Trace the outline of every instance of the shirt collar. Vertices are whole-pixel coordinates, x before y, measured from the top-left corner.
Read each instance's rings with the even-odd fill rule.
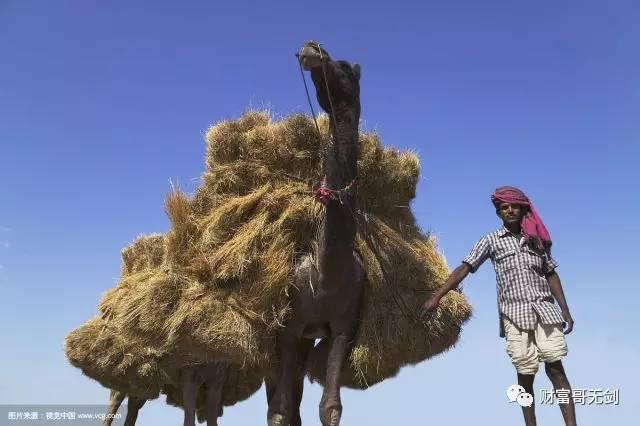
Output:
[[[505,227],[503,226],[498,232],[499,238],[502,238],[506,236],[511,236],[518,239],[517,240],[520,247],[524,246],[525,244],[524,236],[521,233],[520,237],[516,237],[512,232]]]
[[[515,237],[515,235],[509,230],[504,226],[498,231],[499,233],[499,237],[503,237],[509,235],[511,235]]]

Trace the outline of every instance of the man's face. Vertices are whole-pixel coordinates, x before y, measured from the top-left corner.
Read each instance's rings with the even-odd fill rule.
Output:
[[[498,207],[497,212],[498,216],[502,219],[505,224],[520,224],[521,221],[525,213],[525,207],[521,205],[515,204],[505,203],[501,203]]]

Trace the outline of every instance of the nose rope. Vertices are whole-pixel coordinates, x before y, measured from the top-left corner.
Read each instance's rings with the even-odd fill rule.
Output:
[[[315,200],[326,206],[332,200],[337,200],[344,205],[342,196],[351,190],[356,183],[356,179],[353,179],[350,183],[340,190],[335,190],[331,189],[326,186],[326,176],[324,176],[319,187],[315,193]],[[333,120],[333,133],[337,133],[337,120],[331,94],[328,83],[326,64],[326,58],[323,54],[321,46],[319,42],[315,42],[316,47],[320,55],[320,59],[322,66],[323,77]],[[304,84],[306,96],[311,110],[316,129],[320,138],[323,139],[316,117],[309,92],[308,87],[300,59],[300,55],[296,54],[302,79]]]
[[[313,119],[318,133],[320,138],[322,138],[322,134],[321,133],[317,122],[315,113],[311,100],[309,92],[301,62],[299,61],[298,60],[299,67],[304,85],[307,98],[312,114]],[[298,56],[297,53],[296,56]]]
[[[335,111],[330,90],[328,84],[328,80],[326,70],[326,62],[324,56],[323,56],[321,47],[319,42],[316,43],[318,49],[320,53],[320,57],[322,66],[323,76],[325,83],[325,85],[332,115],[334,126],[334,135],[337,134],[337,119],[336,121]]]

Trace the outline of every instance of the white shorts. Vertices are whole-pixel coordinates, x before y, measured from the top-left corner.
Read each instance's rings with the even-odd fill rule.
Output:
[[[568,350],[562,324],[554,324],[552,325],[544,324],[538,321],[534,330],[521,330],[510,321],[507,317],[503,316],[506,345],[506,350],[519,374],[523,374],[534,375],[538,370],[539,362],[555,362],[567,355]]]

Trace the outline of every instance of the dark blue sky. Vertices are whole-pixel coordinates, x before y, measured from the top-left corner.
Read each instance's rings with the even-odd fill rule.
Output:
[[[481,235],[499,226],[488,197],[494,188],[508,183],[528,192],[551,231],[560,273],[576,322],[566,366],[575,388],[621,388],[621,405],[614,407],[587,406],[577,409],[583,424],[603,424],[604,419],[627,425],[640,404],[635,362],[640,352],[635,325],[639,323],[637,263],[640,139],[640,4],[636,1],[509,1],[351,2],[190,2],[78,1],[50,2],[0,0],[0,263],[1,335],[6,341],[0,360],[15,367],[0,369],[0,402],[105,402],[108,393],[65,362],[61,344],[66,333],[93,315],[101,293],[117,282],[120,249],[140,234],[167,230],[162,202],[172,179],[191,191],[204,168],[204,130],[217,121],[238,116],[249,107],[271,109],[275,117],[309,110],[294,53],[306,39],[319,39],[333,56],[362,64],[362,128],[379,132],[384,143],[419,153],[423,177],[413,207],[420,223],[439,237],[440,245],[451,266],[457,265]],[[515,424],[521,414],[506,402],[504,391],[516,378],[497,333],[493,270],[487,265],[464,285],[476,312],[457,349],[363,393],[345,393],[345,424],[389,425],[400,415],[406,422],[424,415],[435,424],[465,424],[479,412],[491,416],[495,425]],[[266,415],[264,396],[259,394],[225,414],[222,425],[254,424]],[[140,424],[154,424],[165,415],[178,420],[180,413],[156,401],[142,411]],[[314,424],[319,390],[313,386],[305,399],[305,416]],[[558,407],[540,407],[540,421],[558,422]],[[549,389],[550,383],[541,375],[536,387]],[[469,409],[460,411],[461,397]]]

